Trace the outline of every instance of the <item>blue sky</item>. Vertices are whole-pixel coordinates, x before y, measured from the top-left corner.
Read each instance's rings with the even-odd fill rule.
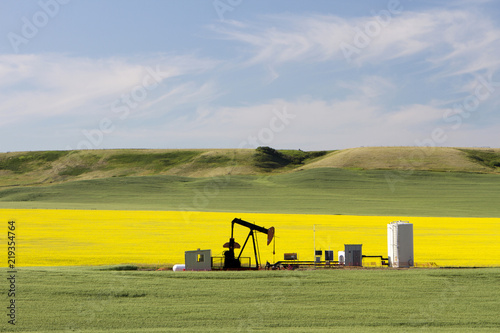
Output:
[[[336,1],[185,0],[181,1],[7,0],[0,2],[0,151],[72,149],[143,148],[253,148],[258,146],[310,150],[335,149],[365,146],[481,146],[500,147],[500,3],[496,1],[419,1],[399,0],[342,2]]]

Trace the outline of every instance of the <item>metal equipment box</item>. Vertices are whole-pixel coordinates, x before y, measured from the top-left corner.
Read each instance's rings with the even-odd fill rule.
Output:
[[[185,251],[185,271],[210,271],[212,268],[211,250],[201,250],[199,249],[195,251]]]
[[[362,266],[362,244],[346,244],[344,245],[345,249],[344,251],[345,253],[345,266]]]
[[[315,261],[316,263],[320,263],[322,258],[322,252],[323,254],[322,250],[315,250]]]

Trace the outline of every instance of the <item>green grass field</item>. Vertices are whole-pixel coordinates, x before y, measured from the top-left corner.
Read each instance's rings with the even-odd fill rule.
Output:
[[[163,175],[138,177],[115,177],[103,179],[83,180],[51,185],[24,187],[8,187],[0,190],[0,208],[48,208],[101,209],[166,210],[252,212],[269,213],[341,214],[354,215],[484,217],[500,217],[500,206],[497,199],[500,194],[500,176],[492,174],[417,171],[404,173],[391,170],[351,170],[331,168],[320,168],[274,175],[246,175],[203,177],[188,177]]]
[[[494,332],[500,329],[498,310],[500,306],[499,269],[412,269],[408,270],[344,269],[305,271],[208,272],[134,271],[109,270],[97,267],[91,268],[21,268],[17,275],[18,291],[16,297],[17,326],[7,325],[6,315],[0,326],[2,331],[33,332],[246,332],[262,331],[291,332],[396,332],[429,331],[468,332],[472,330]],[[7,276],[6,270],[1,270],[1,276]]]
[[[249,149],[231,150],[107,150],[52,152],[23,152],[0,154],[0,208],[53,208],[159,210],[221,211],[242,212],[413,216],[500,217],[500,206],[497,199],[500,193],[500,149],[472,149],[405,147],[369,147],[327,152],[306,152],[295,150],[275,150],[266,146],[254,150]]]

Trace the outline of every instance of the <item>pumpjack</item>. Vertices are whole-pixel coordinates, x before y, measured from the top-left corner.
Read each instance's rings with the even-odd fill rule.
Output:
[[[274,227],[266,228],[262,227],[246,221],[244,221],[238,218],[234,218],[231,223],[231,236],[229,242],[224,244],[224,248],[228,248],[228,250],[224,252],[224,269],[240,269],[241,265],[240,258],[247,243],[250,237],[252,237],[253,247],[254,247],[255,261],[256,264],[255,269],[258,269],[259,267],[258,249],[255,237],[255,232],[259,232],[267,234],[267,246],[271,243],[274,237],[275,232]],[[248,235],[243,246],[240,251],[238,257],[235,257],[235,253],[234,250],[240,248],[240,246],[234,239],[233,235],[234,225],[237,224],[249,228],[250,230]]]

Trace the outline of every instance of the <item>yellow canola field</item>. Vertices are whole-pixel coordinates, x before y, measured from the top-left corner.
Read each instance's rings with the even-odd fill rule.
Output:
[[[229,240],[231,220],[236,217],[267,228],[274,226],[276,230],[276,253],[273,255],[273,244],[266,246],[266,234],[259,234],[258,239],[260,250],[261,262],[275,262],[283,259],[283,253],[296,252],[300,260],[313,260],[314,240],[318,249],[336,251],[343,250],[344,244],[363,244],[363,254],[387,256],[387,224],[396,220],[406,220],[414,224],[414,254],[416,264],[435,263],[440,266],[500,266],[500,218],[465,218],[317,215],[234,213],[158,211],[107,211],[85,210],[30,210],[0,209],[5,231],[0,233],[2,243],[7,244],[8,221],[16,220],[16,267],[38,266],[100,265],[130,263],[157,265],[183,263],[185,250],[212,249],[212,256],[222,256],[224,243]],[[248,229],[235,225],[235,238],[242,246],[248,233]],[[253,257],[252,245],[248,244],[243,256]],[[367,259],[363,261],[368,265],[378,260]],[[3,260],[2,267],[7,267],[7,260]]]

